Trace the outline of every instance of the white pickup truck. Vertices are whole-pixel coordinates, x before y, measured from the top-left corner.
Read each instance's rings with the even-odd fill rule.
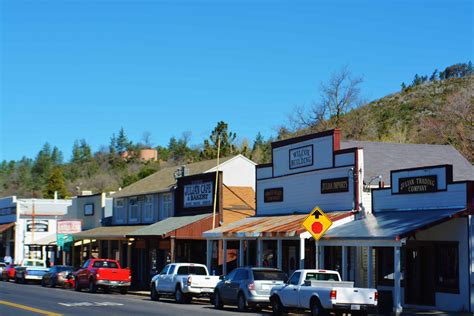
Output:
[[[290,309],[310,310],[313,316],[327,315],[331,312],[335,312],[337,316],[343,313],[351,313],[351,315],[367,315],[368,312],[376,312],[377,308],[378,294],[377,289],[355,288],[353,282],[346,282],[342,281],[338,272],[329,270],[296,270],[285,285],[273,287],[270,294],[270,298],[272,305],[274,315],[280,315]]]
[[[219,276],[210,276],[206,266],[201,264],[187,263],[174,263],[164,267],[161,272],[153,277],[150,284],[151,292],[150,296],[152,300],[159,300],[160,296],[174,296],[177,303],[188,303],[195,297],[205,296],[210,297],[213,293],[216,284],[220,281]]]

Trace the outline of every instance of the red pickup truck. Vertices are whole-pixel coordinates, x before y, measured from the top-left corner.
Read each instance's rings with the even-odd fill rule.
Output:
[[[82,267],[76,272],[75,281],[75,290],[80,292],[82,288],[88,288],[90,293],[95,293],[99,287],[107,293],[112,288],[118,288],[121,294],[127,294],[129,288],[131,283],[131,277],[130,268],[122,269],[117,260],[103,259],[91,259],[86,261]]]

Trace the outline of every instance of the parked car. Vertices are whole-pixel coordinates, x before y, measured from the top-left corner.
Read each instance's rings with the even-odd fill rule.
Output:
[[[151,300],[158,300],[162,296],[174,296],[177,303],[189,303],[193,297],[204,296],[210,297],[214,293],[214,288],[219,281],[219,276],[210,276],[205,265],[192,263],[174,263],[164,267],[160,273],[152,278],[150,286],[151,290]]]
[[[48,269],[44,260],[34,259],[25,259],[20,266],[16,268],[15,278],[15,282],[27,283],[29,281],[41,281],[43,276],[48,270]]]
[[[343,282],[338,272],[329,270],[296,270],[286,284],[275,287],[271,290],[271,300],[274,315],[280,315],[289,309],[310,310],[313,316],[327,315],[330,312],[334,312],[338,315],[342,315],[342,313],[348,313],[360,315],[367,315],[367,313],[377,310],[378,293],[376,289],[360,288],[355,288],[353,282]]]
[[[0,275],[1,273],[6,266],[7,266],[7,263],[3,262],[0,262]]]
[[[73,271],[69,273],[68,273],[64,282],[63,286],[66,290],[67,289],[75,288],[75,281],[76,273],[77,272]]]
[[[217,285],[214,291],[214,304],[215,308],[220,309],[225,305],[237,305],[239,311],[245,311],[249,308],[256,308],[270,305],[270,290],[275,286],[282,285],[287,279],[286,273],[278,269],[268,268],[242,267],[234,270],[224,277]]]
[[[104,290],[107,294],[111,288],[118,288],[121,294],[127,294],[129,288],[131,283],[131,277],[130,268],[122,269],[118,261],[117,260],[103,259],[91,259],[86,261],[82,267],[76,272],[75,279],[75,290],[80,292],[82,288],[88,288],[90,293],[95,293],[100,288]]]
[[[1,276],[1,280],[4,281],[14,280],[15,276],[16,270],[17,265],[12,263],[13,264],[9,264],[4,268],[3,268]]]
[[[63,286],[65,282],[67,279],[67,275],[71,272],[73,271],[73,267],[70,266],[58,265],[50,268],[48,272],[43,275],[41,282],[42,287],[49,285],[51,287],[55,287],[56,285]]]

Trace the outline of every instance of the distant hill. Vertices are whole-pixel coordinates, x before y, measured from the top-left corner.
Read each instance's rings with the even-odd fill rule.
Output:
[[[344,116],[342,130],[344,138],[358,140],[408,143],[451,144],[473,163],[474,161],[474,124],[473,120],[474,90],[474,75],[461,78],[453,78],[440,81],[426,82],[416,86],[411,86],[400,92],[389,95],[360,107],[349,112]]]

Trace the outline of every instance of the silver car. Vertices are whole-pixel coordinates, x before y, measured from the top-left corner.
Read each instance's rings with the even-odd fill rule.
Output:
[[[270,303],[269,297],[270,291],[274,286],[284,284],[287,278],[286,273],[281,270],[270,268],[241,267],[234,270],[224,277],[217,285],[214,291],[214,295],[213,299],[215,308],[220,309],[225,305],[237,305],[239,311],[245,311],[251,308],[256,308],[269,305]]]

